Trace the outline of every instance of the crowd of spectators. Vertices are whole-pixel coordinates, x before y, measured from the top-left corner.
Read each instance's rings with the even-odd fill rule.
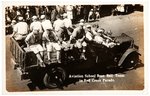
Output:
[[[67,18],[71,19],[73,24],[77,23],[80,21],[78,20],[84,19],[85,22],[87,22],[91,20],[96,20],[98,18],[102,17],[106,15],[114,15],[118,14],[116,12],[120,10],[126,12],[124,13],[133,12],[134,9],[141,10],[143,9],[143,6],[139,5],[133,5],[129,4],[131,5],[60,5],[42,6],[7,6],[5,9],[5,17],[6,33],[9,33],[12,27],[10,27],[12,22],[13,23],[18,22],[18,16],[23,16],[24,21],[27,22],[27,23],[29,26],[32,21],[32,18],[34,15],[38,17],[38,19],[41,15],[45,15],[47,19],[49,19],[52,23],[53,24],[56,19],[57,16],[65,13],[67,14]]]

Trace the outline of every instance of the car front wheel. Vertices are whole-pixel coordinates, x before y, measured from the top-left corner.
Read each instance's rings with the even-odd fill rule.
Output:
[[[122,65],[123,68],[126,69],[132,69],[136,68],[137,65],[139,61],[139,54],[136,52],[132,52],[134,53],[130,53],[126,58]]]

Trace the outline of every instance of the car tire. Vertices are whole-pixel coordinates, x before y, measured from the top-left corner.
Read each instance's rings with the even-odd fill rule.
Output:
[[[133,52],[129,54],[124,61],[122,65],[122,68],[131,70],[132,69],[136,68],[137,65],[139,61],[139,54],[137,52]]]
[[[66,78],[66,73],[64,69],[60,67],[54,67],[56,68],[51,68],[51,71],[48,73],[46,73],[43,79],[43,81],[46,87],[51,89],[54,88],[60,87],[64,85],[63,84]]]

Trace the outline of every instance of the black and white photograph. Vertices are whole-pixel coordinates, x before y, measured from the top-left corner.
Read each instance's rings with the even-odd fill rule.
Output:
[[[86,90],[89,91],[96,90],[100,91],[109,90],[137,90],[141,91],[145,89],[144,82],[144,20],[144,4],[99,4],[81,4],[73,5],[63,4],[54,5],[50,3],[46,5],[35,4],[25,5],[21,4],[4,6],[4,15],[5,45],[6,50],[5,54],[6,64],[5,63],[6,68],[4,69],[6,73],[6,92],[29,92],[70,91],[82,91]]]

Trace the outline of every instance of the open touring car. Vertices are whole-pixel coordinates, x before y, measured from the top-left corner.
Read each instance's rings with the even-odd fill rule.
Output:
[[[53,63],[49,65],[47,63],[45,68],[42,68],[38,66],[39,61],[37,60],[36,56],[31,50],[27,48],[23,48],[18,44],[14,38],[11,38],[11,45],[10,49],[13,56],[13,61],[15,61],[15,65],[14,68],[19,70],[21,74],[21,78],[22,80],[26,79],[30,79],[34,81],[40,80],[46,87],[51,88],[55,88],[63,85],[65,81],[68,77],[68,74],[75,73],[79,74],[87,70],[93,70],[91,71],[99,70],[103,68],[108,68],[113,67],[117,68],[130,69],[135,68],[139,61],[139,55],[137,46],[135,46],[133,38],[130,37],[124,33],[123,33],[119,36],[114,37],[114,40],[120,44],[113,47],[114,48],[109,48],[101,44],[99,44],[93,41],[87,41],[86,55],[87,59],[88,60],[80,60],[79,50],[75,48],[71,50],[62,50],[61,55],[61,60],[63,62],[59,65],[56,61],[56,52],[53,52],[52,57],[51,55]],[[45,51],[45,56],[44,58],[46,62],[47,56]]]

